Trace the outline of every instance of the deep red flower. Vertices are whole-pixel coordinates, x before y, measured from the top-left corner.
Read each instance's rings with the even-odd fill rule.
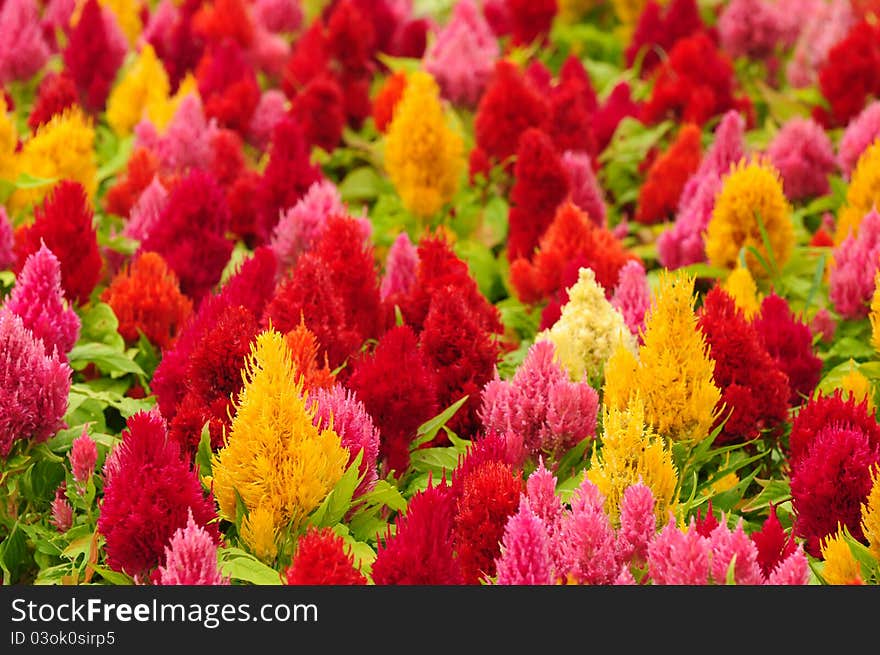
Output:
[[[709,538],[712,533],[719,525],[718,521],[713,510],[711,498],[707,504],[705,516],[703,516],[701,509],[697,509],[695,520],[695,528],[697,533],[704,537]]]
[[[211,139],[211,163],[210,170],[220,186],[227,190],[243,175],[246,166],[243,148],[243,138],[233,130],[220,128],[214,133]]]
[[[629,82],[619,82],[614,88],[606,100],[593,115],[593,130],[596,138],[598,151],[602,152],[610,142],[620,122],[627,117],[638,119],[642,111],[642,103],[633,99]]]
[[[321,18],[316,18],[309,28],[294,42],[291,54],[286,64],[282,77],[281,88],[288,97],[293,98],[299,90],[312,79],[327,70],[330,59],[324,23]]]
[[[34,207],[34,223],[20,227],[16,230],[14,247],[16,258],[14,269],[16,275],[20,272],[28,256],[38,251],[42,241],[55,254],[61,265],[62,286],[68,301],[72,304],[83,304],[87,302],[101,275],[103,264],[99,250],[93,211],[84,189],[78,182],[63,180],[55,185],[41,205]]]
[[[107,212],[128,219],[131,210],[144,190],[153,180],[159,169],[159,158],[150,150],[143,147],[136,147],[132,153],[126,165],[125,172],[117,177],[113,184],[108,188],[104,198],[104,207]]]
[[[595,112],[599,106],[598,98],[589,75],[579,57],[572,53],[564,61],[559,72],[559,86],[565,88],[579,87],[583,97],[586,110],[591,114]]]
[[[547,37],[557,12],[557,0],[507,0],[506,4],[510,23],[512,44],[515,46],[520,45],[529,45],[537,39],[544,41]]]
[[[880,94],[880,28],[863,20],[853,25],[846,37],[831,48],[823,66],[819,71],[819,88],[830,106],[830,111],[823,122],[829,126],[844,126],[864,108],[869,99]]]
[[[689,178],[697,171],[701,158],[701,129],[693,124],[685,124],[680,130],[675,140],[664,153],[655,159],[648,170],[647,176],[639,191],[638,204],[634,219],[641,224],[651,224],[674,219],[678,207],[680,195]]]
[[[758,562],[765,576],[769,576],[779,563],[783,561],[796,550],[797,544],[792,534],[787,534],[778,518],[775,505],[771,502],[768,516],[762,525],[761,529],[750,534],[750,538],[757,548],[758,552]]]
[[[60,73],[48,72],[41,81],[30,113],[28,117],[28,126],[35,132],[40,125],[47,123],[54,115],[59,114],[65,109],[73,106],[79,102],[78,90],[70,74],[65,71]]]
[[[205,51],[205,40],[194,28],[194,16],[201,8],[204,0],[183,0],[170,28],[166,30],[156,31],[148,35],[148,41],[153,47],[157,55],[162,61],[168,75],[172,92],[176,91],[180,83],[188,72],[195,71]]]
[[[388,48],[388,54],[399,57],[422,59],[426,51],[428,38],[432,25],[427,18],[412,18],[404,22],[398,27]]]
[[[353,556],[341,537],[328,527],[323,528],[309,527],[305,533],[298,538],[290,566],[286,569],[284,581],[289,585],[367,585],[366,577],[356,568]]]
[[[583,88],[579,83],[561,84],[550,97],[548,113],[541,129],[547,133],[559,154],[568,151],[576,151],[587,152],[592,158],[598,154],[592,123],[592,113],[588,106]]]
[[[236,131],[243,136],[247,134],[251,119],[260,99],[260,89],[253,66],[249,63],[242,49],[230,38],[219,43],[211,45],[199,61],[195,71],[198,87],[203,103],[206,117],[216,119],[219,125]]]
[[[338,62],[342,69],[350,74],[369,75],[373,69],[373,57],[376,51],[376,35],[372,21],[352,0],[342,0],[335,4],[327,21],[327,31],[326,44],[329,55]]]
[[[254,26],[250,11],[250,3],[245,3],[240,0],[213,0],[209,3],[202,3],[192,17],[192,27],[194,34],[200,37],[207,43],[219,43],[227,39],[234,41],[244,50],[251,48],[255,38]]]
[[[647,0],[629,44],[625,51],[625,59],[628,69],[633,66],[637,58],[642,54],[641,71],[644,76],[651,72],[661,61],[664,54],[669,52],[678,40],[706,29],[700,15],[696,0],[671,0],[664,9],[656,0]]]
[[[304,135],[309,145],[317,146],[331,153],[340,142],[346,121],[344,98],[342,90],[336,80],[328,74],[320,74],[312,79],[295,96],[292,101],[291,113],[303,129]]]
[[[260,225],[259,216],[254,207],[254,199],[262,185],[263,178],[259,172],[246,166],[239,176],[235,178],[227,188],[226,197],[230,213],[230,230],[237,237],[243,240],[248,247],[254,247],[264,241],[263,231]]]

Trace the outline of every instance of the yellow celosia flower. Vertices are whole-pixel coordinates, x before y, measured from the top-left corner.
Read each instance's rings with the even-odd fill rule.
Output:
[[[613,7],[616,15],[621,22],[628,25],[634,25],[639,18],[648,0],[612,0]]]
[[[274,521],[273,510],[261,505],[251,510],[241,523],[241,537],[248,549],[258,558],[269,564],[274,560],[278,552],[276,540],[277,535]]]
[[[561,20],[568,23],[572,23],[576,22],[589,11],[599,4],[598,0],[558,0],[558,15]]]
[[[621,341],[616,346],[606,363],[604,370],[603,403],[607,408],[625,409],[629,403],[633,393],[637,392],[637,374],[639,367],[639,363],[637,355],[626,343]]]
[[[108,123],[117,135],[127,135],[145,115],[152,120],[155,114],[166,112],[170,91],[170,83],[164,67],[150,44],[145,44],[134,62],[108,96],[106,115]]]
[[[34,177],[55,180],[67,179],[81,183],[89,199],[94,198],[97,188],[97,164],[94,150],[95,132],[91,121],[77,105],[54,115],[50,120],[39,127],[34,135],[24,143],[18,157],[18,172],[28,174]],[[16,190],[10,200],[11,206],[17,208],[40,202],[55,182],[38,187]]]
[[[850,359],[849,364],[850,368],[846,375],[841,380],[840,387],[844,392],[845,398],[848,394],[859,404],[867,398],[867,405],[869,413],[873,414],[875,410],[875,406],[873,400],[873,390],[871,382],[865,375],[861,373],[857,365],[854,360]]]
[[[634,352],[637,342],[627,326],[621,314],[607,299],[602,287],[596,280],[592,268],[580,268],[578,281],[569,289],[569,300],[562,308],[560,317],[554,325],[538,334],[535,340],[550,340],[555,346],[557,359],[573,379],[579,381],[586,376],[597,381],[603,374],[603,367],[619,342]]]
[[[655,513],[659,525],[667,520],[669,510],[675,512],[675,494],[678,478],[671,452],[651,426],[645,423],[645,409],[642,399],[636,394],[626,409],[610,408],[606,407],[604,411],[601,447],[593,451],[587,477],[596,485],[606,498],[606,512],[616,526],[619,522],[620,503],[627,488],[640,482],[652,490],[655,500]]]
[[[779,172],[767,160],[757,159],[752,161],[740,160],[723,180],[707,229],[705,241],[708,261],[715,266],[732,270],[737,266],[742,248],[753,247],[770,267],[774,261],[780,270],[791,256],[795,238],[791,217],[792,209],[784,194]],[[746,250],[745,257],[746,264],[753,277],[766,277],[769,273],[753,253]],[[764,226],[772,253],[767,253],[758,220],[759,216]]]
[[[858,235],[858,230],[863,218],[876,205],[880,208],[880,139],[878,139],[862,152],[852,173],[844,202],[838,211],[834,239],[835,245],[839,245],[850,233],[854,237]]]
[[[870,308],[869,318],[872,332],[871,339],[872,345],[876,351],[880,352],[880,271],[875,276],[875,289],[873,293]]]
[[[875,466],[872,471],[872,487],[866,500],[861,507],[861,526],[864,534],[868,542],[872,555],[880,561],[880,466]]]
[[[250,513],[257,511],[248,528],[255,543],[266,543],[267,528],[260,512],[270,512],[275,534],[285,525],[295,530],[322,501],[342,476],[348,459],[348,453],[333,430],[316,428],[312,423],[315,410],[303,395],[303,388],[295,372],[291,354],[283,335],[271,328],[257,336],[244,369],[244,385],[238,397],[226,444],[213,457],[213,489],[223,518],[234,520],[236,516],[236,493]]]
[[[0,93],[0,179],[10,180],[11,181],[17,179],[17,163],[16,150],[18,139],[18,134],[11,116],[7,115],[8,108],[4,97]]]
[[[730,295],[739,309],[743,311],[745,318],[749,320],[759,312],[761,303],[755,280],[747,268],[738,265],[728,276],[722,284],[722,288]]]
[[[439,86],[428,72],[416,71],[409,76],[405,90],[397,106],[385,138],[385,168],[405,207],[418,216],[429,217],[436,213],[457,191],[465,165],[462,137],[448,126],[440,99]]]
[[[843,585],[858,584],[862,582],[860,565],[853,555],[851,550],[844,537],[842,530],[838,530],[836,534],[823,540],[821,551],[824,562],[822,577],[828,585]]]
[[[140,16],[141,4],[132,0],[99,0],[100,5],[109,9],[114,15],[123,33],[128,41],[130,47],[135,47],[139,37],[143,28],[143,24]]]

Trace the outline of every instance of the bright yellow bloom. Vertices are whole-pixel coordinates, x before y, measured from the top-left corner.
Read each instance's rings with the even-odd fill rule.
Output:
[[[737,265],[722,284],[722,288],[730,295],[739,309],[743,311],[746,319],[750,320],[759,312],[761,301],[757,289],[756,282],[747,268]]]
[[[634,353],[637,342],[627,326],[621,314],[607,299],[602,286],[596,281],[593,269],[580,268],[578,281],[569,289],[569,300],[562,308],[560,317],[554,325],[538,334],[536,340],[550,340],[555,346],[557,359],[574,380],[580,381],[585,376],[596,381],[602,377],[604,366],[618,344],[622,343]]]
[[[66,179],[81,183],[89,199],[93,199],[97,189],[97,164],[94,150],[95,132],[92,122],[77,105],[54,115],[50,120],[39,127],[34,135],[24,143],[18,157],[18,171],[38,178],[51,179],[53,183],[33,188],[16,190],[10,201],[12,206],[17,208],[40,202],[57,180]]]
[[[848,372],[841,380],[840,387],[844,392],[844,398],[848,395],[853,397],[856,402],[860,403],[867,398],[867,405],[869,413],[873,414],[875,410],[875,406],[873,400],[873,389],[870,380],[863,374],[862,374],[854,360],[850,359],[849,364],[850,367]]]
[[[115,133],[122,136],[129,134],[145,115],[152,120],[156,115],[167,112],[170,90],[170,83],[164,67],[150,44],[145,44],[136,59],[113,89],[108,98],[106,114],[108,123]]]
[[[669,510],[675,512],[675,494],[678,478],[671,452],[660,437],[645,420],[645,407],[637,393],[626,409],[604,408],[602,446],[593,451],[587,477],[596,485],[606,498],[605,510],[615,525],[619,523],[620,503],[627,488],[640,482],[652,490],[655,500],[655,513],[659,525],[667,520]]]
[[[278,552],[276,540],[277,536],[274,520],[273,511],[262,504],[251,510],[243,520],[241,526],[241,538],[251,553],[266,563],[271,563],[275,558]]]
[[[860,584],[862,581],[860,565],[853,555],[851,550],[844,537],[842,530],[838,530],[836,534],[823,540],[821,551],[824,562],[822,577],[828,585],[841,585]]]
[[[880,466],[874,466],[872,473],[872,488],[865,502],[861,507],[861,523],[863,532],[868,542],[872,555],[880,561]]]
[[[342,476],[348,459],[348,452],[341,446],[339,436],[331,429],[320,430],[313,425],[314,409],[303,394],[302,382],[298,380],[290,351],[282,334],[271,328],[257,336],[245,365],[244,386],[239,394],[226,444],[213,456],[213,488],[223,519],[236,520],[236,493],[249,512],[256,512],[248,527],[254,544],[266,544],[268,532],[260,512],[270,512],[275,534],[288,525],[294,532],[309,514],[320,504]]]
[[[784,194],[781,180],[778,172],[768,161],[759,159],[748,162],[743,159],[725,176],[708,225],[705,239],[707,259],[712,265],[733,270],[738,265],[741,249],[753,247],[769,267],[773,261],[780,270],[791,256],[795,239],[794,230],[791,218],[792,209]],[[766,277],[769,273],[754,254],[747,250],[745,254],[746,265],[754,277]],[[772,254],[765,249],[758,217],[766,231]]]
[[[11,116],[7,113],[8,108],[4,97],[0,93],[0,179],[11,180],[15,180],[17,176],[17,167],[16,148],[18,140],[18,134]]]
[[[438,84],[428,72],[416,71],[409,76],[405,90],[399,102],[385,136],[385,168],[405,207],[417,216],[426,217],[434,215],[457,191],[465,165],[463,139],[449,126],[441,103]]]
[[[870,308],[869,318],[872,331],[871,340],[872,345],[877,352],[880,352],[880,271],[875,275],[875,289],[873,293]]]
[[[599,0],[558,0],[558,15],[561,20],[568,23],[572,23],[576,22],[588,12],[599,4]]]
[[[639,367],[639,363],[637,355],[625,342],[621,341],[616,346],[606,363],[604,371],[603,404],[608,408],[625,409],[629,403],[633,393],[637,392],[637,374]]]
[[[880,208],[880,139],[877,139],[861,154],[852,173],[844,202],[838,211],[834,240],[835,245],[839,245],[851,233],[853,237],[857,236],[859,227],[864,216],[869,213],[876,204]]]
[[[123,33],[126,37],[131,48],[135,47],[142,30],[143,26],[140,15],[141,6],[139,2],[135,2],[132,0],[99,0],[100,5],[109,9],[114,15]]]
[[[648,0],[612,0],[613,7],[616,15],[621,22],[628,25],[632,25],[636,23],[640,16]]]

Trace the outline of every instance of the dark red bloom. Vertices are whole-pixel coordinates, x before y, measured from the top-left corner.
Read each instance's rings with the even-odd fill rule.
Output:
[[[592,116],[582,85],[578,83],[560,85],[550,97],[549,110],[541,129],[549,135],[558,152],[573,151],[586,152],[594,158],[597,154],[597,147],[592,125]]]
[[[367,585],[367,579],[357,568],[352,555],[342,538],[330,528],[321,528],[309,527],[305,534],[301,535],[297,541],[293,558],[285,573],[285,582],[289,585]]]
[[[98,246],[94,214],[84,189],[79,183],[69,180],[62,180],[55,185],[41,206],[34,206],[34,223],[19,227],[15,233],[15,248],[16,259],[14,270],[16,274],[20,272],[28,256],[38,251],[42,241],[60,261],[62,285],[67,300],[72,304],[85,304],[100,279],[103,263]]]
[[[388,54],[399,57],[422,59],[427,47],[428,35],[431,30],[431,24],[427,18],[413,18],[402,23],[397,30],[388,49]]]
[[[258,171],[245,167],[239,176],[235,178],[227,188],[226,197],[230,213],[230,230],[237,237],[242,239],[247,246],[253,247],[264,241],[263,231],[260,227],[259,218],[254,206],[254,199],[262,184],[262,176]]]
[[[708,538],[716,527],[718,527],[719,523],[713,510],[711,498],[707,504],[705,516],[702,515],[702,511],[698,508],[695,519],[695,528],[698,534],[704,537]]]
[[[260,89],[253,66],[249,63],[242,49],[233,40],[227,39],[217,44],[212,44],[201,58],[195,71],[199,90],[203,103],[206,117],[216,119],[219,125],[236,131],[243,136],[247,134],[251,119],[260,99]]]
[[[775,505],[771,503],[768,516],[760,530],[753,532],[750,536],[758,551],[758,562],[765,576],[769,576],[779,563],[783,561],[796,550],[797,544],[792,534],[787,534],[778,518]]]
[[[212,153],[210,170],[221,187],[228,189],[243,175],[246,165],[243,150],[243,140],[237,132],[229,129],[218,129],[214,134],[211,140],[211,147]]]
[[[554,18],[557,12],[557,0],[507,0],[506,4],[510,23],[512,43],[514,45],[529,45],[537,39],[543,41],[547,38]]]
[[[299,90],[312,79],[327,70],[330,59],[325,31],[325,25],[321,19],[317,18],[312,24],[295,42],[290,56],[286,64],[282,79],[282,89],[288,97],[294,97]]]
[[[633,100],[630,86],[628,82],[619,82],[605,101],[596,112],[593,117],[593,129],[596,139],[598,151],[602,152],[610,142],[621,120],[628,117],[638,119],[641,114],[641,103]]]
[[[302,127],[306,139],[309,145],[317,146],[331,153],[340,142],[346,121],[344,98],[342,90],[336,80],[328,74],[321,74],[309,81],[302,90],[297,93],[292,101],[291,113]]]
[[[870,99],[880,94],[880,31],[878,27],[865,21],[861,21],[853,25],[846,37],[831,48],[823,65],[819,72],[819,86],[823,96],[829,102],[830,110],[822,122],[829,126],[844,126],[862,110]]]
[[[565,88],[570,88],[575,87],[579,88],[583,97],[585,109],[591,114],[595,112],[599,107],[598,98],[589,75],[579,57],[571,53],[565,60],[562,65],[559,72],[559,86]]]
[[[219,43],[227,39],[234,41],[244,50],[251,48],[255,37],[254,25],[250,12],[250,3],[246,3],[241,0],[214,0],[209,3],[202,3],[193,16],[192,27],[194,34],[200,37],[207,43]]]
[[[327,22],[326,42],[328,54],[349,74],[368,75],[372,73],[373,67],[372,59],[376,51],[376,35],[372,21],[356,4],[353,0],[342,0],[334,6]]]
[[[625,60],[628,68],[632,68],[638,56],[642,55],[641,70],[643,76],[649,73],[660,63],[664,53],[668,53],[679,39],[689,36],[706,28],[701,18],[696,0],[671,0],[665,9],[655,0],[647,0],[629,44],[625,51]]]
[[[59,114],[65,109],[76,105],[79,101],[78,90],[70,74],[66,72],[59,73],[48,72],[40,83],[35,100],[28,119],[28,125],[34,132],[41,125],[47,123],[54,115]]]
[[[639,197],[635,220],[643,224],[651,224],[674,219],[678,206],[680,195],[691,175],[697,171],[701,158],[701,129],[693,124],[686,124],[680,130],[675,140],[664,153],[655,159],[648,170],[647,177],[639,190]]]
[[[157,56],[161,59],[168,74],[172,92],[176,91],[186,74],[196,69],[205,51],[205,40],[194,28],[194,15],[202,8],[203,0],[183,0],[170,28],[164,31],[154,31],[149,37],[149,42],[153,47]]]
[[[128,161],[125,172],[117,177],[113,184],[108,188],[104,198],[104,206],[107,212],[128,219],[131,210],[144,190],[149,186],[159,169],[159,159],[149,148],[136,147]]]

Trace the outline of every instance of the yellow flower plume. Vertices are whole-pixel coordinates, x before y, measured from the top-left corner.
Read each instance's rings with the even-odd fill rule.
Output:
[[[843,530],[839,529],[837,533],[824,538],[821,548],[821,552],[824,563],[822,577],[828,585],[841,585],[860,584],[862,581],[860,565],[853,555],[851,550],[844,537]]]
[[[865,502],[861,507],[861,517],[862,529],[869,545],[870,551],[875,558],[880,562],[880,466],[875,466],[872,471],[872,487]]]
[[[864,216],[870,212],[875,205],[880,206],[880,139],[876,139],[871,145],[862,152],[851,175],[850,182],[847,188],[845,200],[838,211],[834,239],[835,245],[840,245],[848,235],[857,236],[859,227]]]
[[[761,301],[755,281],[748,269],[738,264],[735,269],[731,272],[722,284],[722,288],[730,295],[736,305],[744,313],[746,320],[751,320],[760,310]]]

